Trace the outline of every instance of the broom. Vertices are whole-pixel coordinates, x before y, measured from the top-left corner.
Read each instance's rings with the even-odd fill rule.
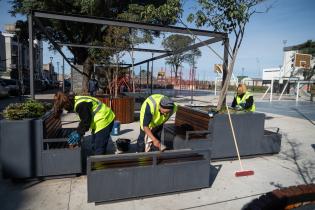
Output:
[[[236,171],[235,174],[236,177],[245,176],[247,176],[254,175],[254,171],[252,170],[244,170],[243,167],[239,152],[238,146],[235,135],[233,126],[230,114],[229,109],[226,103],[226,107],[228,114],[228,116],[232,132],[233,138],[237,153],[238,158],[240,165],[241,170],[240,171]]]

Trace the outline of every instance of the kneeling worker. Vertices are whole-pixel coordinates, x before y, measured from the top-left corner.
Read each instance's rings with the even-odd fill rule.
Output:
[[[78,128],[69,135],[68,140],[69,145],[72,146],[77,145],[80,141],[82,136],[90,129],[92,129],[92,145],[95,155],[102,155],[106,153],[106,149],[114,121],[115,115],[112,110],[103,103],[96,98],[89,96],[75,96],[72,94],[67,95],[59,91],[55,96],[54,109],[56,116],[60,117],[63,109],[70,111],[74,111],[78,114],[80,118],[80,122]]]
[[[239,84],[237,88],[237,91],[236,96],[235,96],[231,106],[236,109],[238,110],[242,110],[254,112],[255,110],[255,106],[253,96],[249,91],[248,93],[246,86],[243,84]]]
[[[163,124],[177,111],[177,106],[172,100],[165,96],[160,94],[154,94],[147,98],[143,103],[141,107],[140,114],[140,132],[139,136],[137,140],[137,152],[146,152],[150,151],[159,150],[163,151],[167,148],[160,142],[161,137],[161,133],[163,128]]]

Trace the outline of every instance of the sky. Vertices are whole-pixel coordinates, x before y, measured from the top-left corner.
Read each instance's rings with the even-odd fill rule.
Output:
[[[263,68],[278,67],[282,64],[283,58],[283,40],[286,40],[286,46],[290,46],[303,43],[308,40],[315,40],[315,0],[268,0],[263,4],[257,6],[257,11],[265,11],[266,7],[272,5],[272,8],[266,13],[254,14],[247,25],[243,41],[234,68],[234,73],[236,76],[243,75],[254,77],[261,77]],[[223,62],[219,58],[206,47],[201,47],[202,56],[196,60],[196,78],[210,80],[214,80],[216,75],[213,70],[214,64]],[[8,11],[10,8],[8,1],[0,0],[0,31],[4,31],[4,24],[9,23],[13,23],[19,19],[27,19],[22,16],[11,17]],[[59,67],[61,71],[62,59],[58,52],[48,50],[49,43],[44,43],[44,63],[48,63],[52,56],[54,65],[57,70],[57,62],[59,62]],[[182,21],[187,22],[186,17],[191,13],[196,11],[197,4],[195,0],[183,0],[183,16]],[[166,66],[167,74],[170,75],[169,66],[165,65],[164,59],[153,62],[154,76],[160,70]],[[153,45],[146,44],[138,46],[139,47],[158,49],[164,49],[161,45],[162,37],[156,39]],[[139,62],[152,56],[152,53],[145,53],[135,52],[135,62]],[[221,55],[223,55],[223,46],[219,43],[210,46],[214,49]],[[185,78],[188,78],[190,68],[187,64],[183,64],[182,70]],[[122,59],[128,64],[131,60],[129,54],[126,54]],[[63,50],[68,57],[73,57],[67,49],[63,47]],[[186,23],[189,27],[196,28],[193,23]],[[137,66],[134,72],[139,73],[140,66]],[[65,64],[66,73],[69,72],[69,66]],[[233,43],[233,36],[229,35],[230,39],[230,43]],[[142,69],[146,69],[146,64],[141,66]],[[212,30],[211,28],[203,28],[201,29]],[[177,26],[184,26],[177,23]],[[205,37],[200,37],[203,41]]]

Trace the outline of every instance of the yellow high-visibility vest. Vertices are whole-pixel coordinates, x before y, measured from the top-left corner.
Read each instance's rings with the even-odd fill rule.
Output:
[[[168,114],[165,116],[161,114],[159,110],[160,108],[160,102],[164,96],[165,98],[166,96],[159,94],[154,94],[147,98],[143,103],[141,107],[140,114],[140,126],[143,131],[143,124],[146,107],[148,105],[149,105],[151,114],[152,114],[152,119],[148,127],[150,128],[150,129],[158,126],[161,125],[167,121],[171,116],[171,115],[177,111],[177,105],[175,104],[172,112]]]
[[[95,131],[93,132],[96,133],[106,127],[114,120],[115,116],[114,112],[108,107],[106,105],[96,98],[89,96],[75,96],[75,100],[74,111],[80,102],[92,102],[93,106],[92,107],[92,120],[90,126],[91,129]]]
[[[236,97],[236,101],[237,105],[241,105],[239,104],[243,103],[245,104],[247,99],[251,96],[254,96],[249,92],[247,91],[241,99],[237,94]],[[254,101],[253,104],[253,105],[247,109],[245,110],[248,111],[254,112],[256,108],[255,105]]]

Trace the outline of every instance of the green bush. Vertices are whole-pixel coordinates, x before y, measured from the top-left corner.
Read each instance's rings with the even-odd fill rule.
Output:
[[[17,103],[11,104],[6,107],[3,112],[3,115],[5,119],[14,120],[19,120],[27,118],[38,118],[42,116],[49,110],[52,108],[52,104],[39,102],[35,100],[27,100],[26,102],[22,103]]]

